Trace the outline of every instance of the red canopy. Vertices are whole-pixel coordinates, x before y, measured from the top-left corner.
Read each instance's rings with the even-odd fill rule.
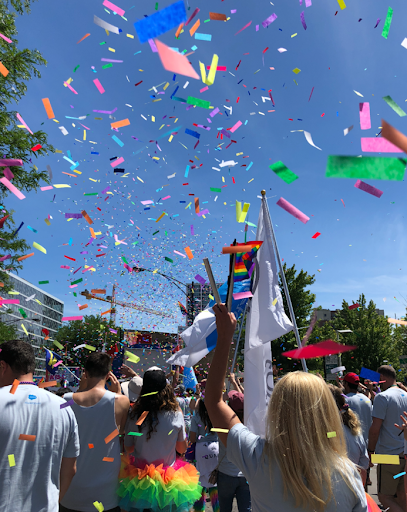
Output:
[[[331,340],[328,340],[315,344],[310,345],[297,349],[282,353],[286,357],[300,359],[308,359],[320,357],[328,355],[341,353],[353,350],[357,348],[357,346],[349,346],[340,344],[335,342]]]

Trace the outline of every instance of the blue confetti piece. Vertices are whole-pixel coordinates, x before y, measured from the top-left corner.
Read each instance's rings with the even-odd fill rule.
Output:
[[[189,173],[189,170],[190,168],[188,164],[185,171],[185,173],[184,177],[187,178]]]
[[[198,139],[200,138],[200,134],[197,132],[191,130],[187,128],[185,129],[185,133],[190,135]]]
[[[179,88],[179,86],[177,86],[173,93],[172,92],[171,99],[172,99],[174,95],[175,95]]]
[[[91,152],[91,154],[98,155],[99,155],[99,152]]]
[[[121,147],[125,146],[124,145],[124,144],[119,138],[114,135],[112,135],[112,139]]]
[[[252,161],[248,166],[246,170],[247,171],[252,167],[253,163]]]
[[[183,1],[181,0],[155,13],[148,17],[134,23],[135,29],[141,43],[145,43],[150,39],[154,39],[185,22],[187,18],[185,7]]]
[[[198,40],[210,41],[212,40],[212,36],[211,34],[207,34],[197,33],[196,31],[195,35],[195,39]]]
[[[32,232],[37,233],[37,230],[28,225],[27,224],[27,228],[31,230]]]

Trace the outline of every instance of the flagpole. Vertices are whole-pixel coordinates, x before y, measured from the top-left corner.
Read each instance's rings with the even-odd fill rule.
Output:
[[[294,312],[283,268],[278,248],[273,226],[271,219],[267,201],[266,197],[266,190],[261,191],[263,205],[266,211],[267,215],[264,215],[265,222],[269,222],[269,226],[272,236],[272,240],[279,265],[281,277],[289,310],[294,329],[293,329],[295,336],[298,348],[302,348],[301,340],[299,334]],[[301,359],[302,367],[304,372],[308,372],[306,364],[305,359]]]
[[[239,345],[245,317],[248,303],[247,301],[243,314],[241,324],[240,323],[238,338],[236,344],[235,350],[232,367],[231,367],[233,374],[236,362]],[[227,388],[227,392],[229,392],[230,384],[228,380]]]

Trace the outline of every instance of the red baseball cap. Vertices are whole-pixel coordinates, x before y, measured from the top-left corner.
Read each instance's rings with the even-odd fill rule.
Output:
[[[229,405],[234,412],[239,413],[243,413],[244,405],[244,394],[233,390],[229,391],[228,395],[229,401]]]
[[[343,380],[351,384],[355,385],[359,383],[360,381],[359,376],[356,374],[352,372],[350,373],[349,373],[343,377]]]

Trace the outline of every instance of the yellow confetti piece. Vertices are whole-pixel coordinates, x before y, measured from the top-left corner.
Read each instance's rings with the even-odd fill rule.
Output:
[[[46,249],[37,243],[35,242],[33,242],[33,247],[42,252],[45,254],[47,254],[47,253]]]
[[[72,171],[79,175],[83,174],[82,173],[82,172],[76,170]]]
[[[105,509],[104,508],[103,504],[100,502],[97,501],[93,502],[93,504],[97,510],[99,512],[104,512]]]
[[[213,84],[215,80],[216,73],[219,59],[218,55],[214,54],[212,60],[212,61],[208,75],[208,76],[205,82],[207,86],[213,85]]]
[[[169,82],[168,82],[164,85],[163,90],[165,91],[169,85]]]
[[[128,34],[125,35],[128,37],[134,39],[134,35]]]
[[[297,74],[301,72],[302,71],[298,68],[294,68],[293,71],[296,75]]]
[[[170,142],[171,142],[173,138],[173,134],[172,136],[171,134],[168,140]]]
[[[161,98],[157,99],[154,99],[153,102],[156,102],[161,101]]]
[[[59,188],[71,188],[71,186],[67,184],[54,184],[53,186],[58,189]]]
[[[327,436],[328,438],[332,438],[336,437],[336,432],[327,432]]]
[[[191,202],[184,208],[186,209],[190,207],[192,203]]]
[[[86,141],[86,130],[84,130],[83,136],[83,140]]]
[[[254,179],[253,177],[252,179],[248,181],[248,183],[252,182]]]
[[[51,223],[47,217],[45,220],[44,218],[45,223],[49,226],[51,225]]]
[[[297,33],[296,33],[292,35],[291,34],[291,38],[295,37],[296,35],[297,37]]]
[[[172,430],[167,434],[169,435],[174,431]]]
[[[139,396],[143,397],[148,396],[156,394],[158,394],[158,391],[154,391],[156,392],[154,392],[147,393]]]
[[[94,182],[97,182],[97,180],[95,179],[90,178],[88,179]]]
[[[275,306],[278,300],[277,296],[273,301],[272,304],[274,306]]]
[[[201,73],[201,78],[203,83],[206,84],[206,76],[205,65],[201,62],[199,60],[199,64]]]
[[[23,325],[25,324],[21,324],[21,326],[26,335],[28,336],[28,331],[27,331],[25,326]]]
[[[243,154],[243,152],[239,152],[241,153],[236,153],[236,156],[239,156]]]
[[[128,351],[125,351],[125,354],[130,362],[137,363],[140,361],[140,358],[136,355]]]
[[[115,49],[108,47],[108,50],[112,52],[115,52]]]
[[[145,182],[140,178],[137,176],[137,179],[143,183]]]
[[[163,123],[159,129],[160,130],[166,125],[164,124]]]
[[[155,222],[157,223],[158,222],[166,215],[164,211],[160,216]]]
[[[345,9],[346,7],[346,5],[343,0],[338,0],[338,4],[339,4],[341,10]]]
[[[224,433],[228,433],[229,431],[229,429],[213,428],[210,430],[214,432]]]
[[[86,343],[85,348],[87,348],[88,350],[95,351],[96,349],[96,348],[90,345],[87,345]]]
[[[9,466],[12,467],[14,467],[16,465],[15,460],[14,454],[9,454],[11,455],[8,455]]]
[[[53,340],[53,344],[58,347],[58,348],[62,350],[63,349],[63,345],[58,342],[59,341]]]
[[[155,122],[155,116],[151,116],[152,122]]]
[[[371,454],[371,462],[374,464],[384,464],[399,465],[400,461],[398,455],[373,454]]]

